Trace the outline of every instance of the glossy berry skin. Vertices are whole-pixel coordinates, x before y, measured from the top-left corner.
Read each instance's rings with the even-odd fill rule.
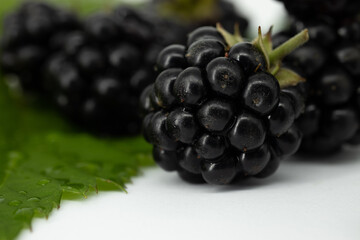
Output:
[[[264,143],[266,136],[266,130],[264,122],[251,113],[244,112],[238,116],[236,121],[233,127],[228,134],[231,145],[238,149],[240,151],[245,152],[253,150],[259,147]]]
[[[191,32],[188,36],[187,45],[189,46],[195,42],[201,40],[210,39],[214,40],[218,40],[219,42],[223,42],[225,41],[221,34],[214,28],[209,26],[203,26],[205,27],[200,27]]]
[[[195,149],[199,156],[206,159],[213,159],[222,156],[225,150],[225,138],[221,136],[212,135],[208,134],[203,134],[203,135],[199,137],[195,144]]]
[[[215,184],[220,185],[229,184],[235,177],[237,173],[236,168],[236,161],[237,160],[232,157],[224,157],[224,158],[218,161],[214,161],[210,162],[206,161],[203,161],[201,165],[201,169],[202,175],[205,181],[210,184]]]
[[[290,66],[294,66],[304,73],[304,76],[307,80],[306,86],[307,100],[303,115],[295,122],[304,136],[300,149],[304,153],[310,154],[325,155],[331,154],[339,150],[348,142],[356,144],[357,133],[359,132],[360,114],[360,104],[356,101],[357,95],[357,90],[359,86],[358,80],[360,76],[360,27],[360,22],[349,15],[343,16],[337,21],[334,20],[342,14],[338,12],[340,15],[332,15],[322,19],[305,19],[303,22],[298,19],[294,20],[289,31],[281,35],[282,40],[285,35],[293,34],[294,30],[300,27],[309,27],[310,41],[305,45],[294,52],[285,59],[285,63]]]
[[[175,68],[173,69],[168,69],[159,74],[159,75],[156,79],[154,85],[154,91],[157,98],[159,102],[159,106],[164,108],[168,106],[169,106],[175,102],[175,97],[173,94],[172,90],[174,86],[174,83],[181,71],[181,69]]]
[[[157,67],[162,70],[172,68],[180,68],[184,67],[186,63],[185,62],[183,56],[185,52],[185,47],[182,45],[178,45],[174,44],[176,45],[171,45],[163,49],[159,54],[157,58]]]
[[[229,184],[239,179],[244,179],[250,177],[265,178],[274,173],[278,167],[280,160],[295,153],[299,147],[303,135],[295,125],[294,121],[305,109],[302,88],[292,87],[281,90],[278,81],[274,76],[264,71],[264,56],[249,43],[234,46],[226,51],[217,29],[210,27],[202,27],[189,34],[187,46],[172,45],[165,48],[158,57],[158,67],[160,71],[154,83],[146,88],[141,97],[142,109],[145,113],[143,124],[143,131],[146,140],[154,145],[154,158],[158,165],[168,171],[171,168],[164,164],[178,162],[177,168],[173,170],[178,172],[180,177],[186,181],[194,183],[206,182],[210,184]],[[169,68],[165,67],[166,57],[175,59]],[[159,155],[157,148],[173,153]],[[179,60],[180,49],[187,49]],[[165,160],[166,156],[173,158]]]
[[[196,67],[188,67],[179,74],[174,83],[173,89],[173,93],[178,103],[182,103],[186,105],[195,105],[205,96],[206,92],[204,85],[204,80],[200,69]]]
[[[296,126],[292,126],[288,131],[278,137],[276,137],[272,139],[275,153],[278,157],[283,156],[290,156],[296,153],[300,146],[302,133],[301,132]]]
[[[258,73],[260,74],[255,74],[248,78],[248,83],[244,90],[243,96],[243,100],[246,107],[255,112],[261,115],[265,115],[272,111],[278,103],[279,99],[280,86],[278,82],[275,77],[270,74],[266,73]]]
[[[181,167],[183,169],[189,172],[196,174],[200,174],[201,172],[201,163],[203,159],[202,158],[198,156],[198,154],[194,148],[190,146],[189,146],[185,148],[178,154],[179,164]]]
[[[180,141],[184,143],[191,143],[194,139],[198,129],[197,123],[195,121],[194,115],[184,109],[177,109],[173,111],[167,116],[167,118],[166,127],[168,131],[170,136],[176,141]]]
[[[269,126],[270,132],[274,135],[281,135],[289,129],[294,121],[295,117],[295,113],[293,105],[289,96],[282,94],[280,97],[279,103],[277,107],[269,117]]]
[[[195,174],[190,172],[183,169],[179,169],[178,172],[179,177],[183,180],[189,183],[194,184],[201,184],[205,183],[205,181],[202,176],[201,174]]]
[[[266,166],[269,162],[271,158],[271,155],[270,150],[267,144],[263,144],[260,148],[255,151],[249,152],[245,152],[240,155],[239,160],[243,169],[242,170],[244,171],[245,175],[256,175],[260,173]]]
[[[229,52],[229,57],[237,61],[247,75],[251,75],[257,72],[258,71],[265,71],[266,67],[267,67],[266,62],[264,57],[259,50],[255,48],[252,44],[248,43],[239,43],[235,45],[234,45]]]
[[[176,151],[167,151],[163,149],[157,147],[153,149],[154,160],[155,159],[156,159],[156,163],[164,169],[164,170],[169,171],[173,171],[178,169],[178,163],[176,160]]]
[[[244,85],[245,77],[242,69],[238,67],[236,61],[231,60],[228,58],[222,57],[218,57],[211,61],[207,66],[207,77],[212,90],[218,94],[227,96],[232,97],[237,97],[237,95]]]
[[[222,56],[224,56],[225,52],[225,49],[224,44],[216,40],[210,39],[204,39],[202,40],[197,41],[190,45],[186,53],[186,59],[190,66],[203,67],[205,67],[209,62],[215,58]]]
[[[225,100],[217,99],[213,99],[206,102],[202,104],[197,113],[197,117],[202,127],[210,131],[215,132],[219,132],[224,131],[234,117],[234,108],[230,102]]]
[[[167,117],[165,112],[158,112],[153,115],[153,116],[150,122],[149,129],[149,138],[151,142],[152,143],[161,148],[170,151],[176,150],[177,146],[178,145],[176,141],[171,139],[170,134],[165,131],[166,129],[167,121]]]

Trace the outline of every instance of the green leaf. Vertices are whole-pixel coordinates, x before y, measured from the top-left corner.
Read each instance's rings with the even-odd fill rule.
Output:
[[[99,139],[93,136],[75,130],[64,122],[60,116],[44,107],[11,98],[6,89],[1,83],[0,88],[0,106],[1,110],[0,119],[0,240],[14,239],[23,228],[31,228],[31,222],[34,217],[48,217],[53,208],[59,207],[62,199],[84,199],[100,190],[125,190],[126,184],[131,181],[131,177],[139,174],[141,166],[149,166],[153,164],[151,156],[151,146],[140,137],[117,139]]]
[[[20,98],[12,95],[4,85],[4,79],[0,79],[0,217],[0,240],[14,240],[21,230],[25,228],[31,228],[31,223],[34,217],[48,217],[54,208],[59,208],[62,200],[67,199],[85,199],[101,190],[106,191],[110,190],[125,191],[126,183],[130,182],[132,177],[140,173],[140,167],[153,165],[151,154],[151,146],[140,137],[117,139],[99,139],[91,135],[77,131],[54,112],[39,102],[30,102],[29,98]],[[99,10],[110,11],[110,6],[118,4],[120,0],[111,0],[101,1],[93,0],[81,1],[63,0],[60,5],[74,9],[77,13],[86,14]],[[5,16],[23,1],[16,0],[12,1],[4,1],[0,7],[0,17],[2,20]],[[57,0],[49,0],[48,2],[61,2]],[[3,27],[0,23],[0,33]]]

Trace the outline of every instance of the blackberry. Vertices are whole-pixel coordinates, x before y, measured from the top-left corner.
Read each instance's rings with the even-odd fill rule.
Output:
[[[296,30],[305,26],[309,28],[310,41],[305,45],[296,50],[284,60],[286,63],[299,69],[303,72],[308,81],[306,85],[308,97],[304,114],[298,119],[297,124],[304,136],[300,150],[305,153],[320,154],[318,155],[330,154],[339,150],[346,142],[357,143],[360,135],[359,127],[360,113],[360,103],[357,99],[359,94],[360,60],[360,21],[354,19],[351,21],[347,20],[346,23],[339,21],[316,20],[312,19],[305,22],[294,20],[289,30],[279,34],[274,38],[276,42],[280,43],[293,34]]]
[[[272,50],[270,32],[263,37],[259,28],[259,37],[251,43],[242,41],[241,37],[237,34],[232,35],[219,25],[216,27],[202,27],[190,32],[186,46],[170,45],[158,54],[158,67],[160,72],[155,81],[144,90],[140,100],[144,114],[143,129],[145,139],[154,145],[154,159],[165,171],[177,171],[184,180],[196,183],[205,182],[212,184],[229,184],[236,178],[256,177],[261,178],[267,177],[276,171],[280,160],[295,153],[301,143],[301,133],[294,124],[294,119],[298,117],[304,106],[302,95],[294,85],[304,80],[293,71],[281,67],[281,59],[290,51],[307,41],[307,34],[306,30],[276,49]]]
[[[74,14],[63,9],[51,6],[45,3],[35,2],[27,2],[22,4],[17,11],[7,16],[4,21],[4,29],[1,44],[1,68],[3,73],[15,75],[18,77],[20,84],[25,90],[37,90],[41,89],[41,71],[42,67],[49,55],[59,47],[57,43],[51,40],[55,37],[59,38],[63,37],[66,32],[78,28],[78,19]]]
[[[128,6],[121,6],[114,9],[112,13],[97,13],[83,19],[79,19],[74,15],[46,4],[33,2],[23,4],[18,11],[9,16],[5,22],[5,30],[2,42],[1,66],[4,74],[13,74],[18,77],[24,90],[34,92],[46,100],[51,100],[65,116],[78,125],[96,134],[107,135],[137,134],[140,130],[141,121],[138,115],[138,97],[143,89],[150,83],[155,76],[154,68],[158,51],[171,43],[179,43],[185,39],[177,39],[176,35],[171,38],[164,37],[170,28],[167,22],[153,15],[149,16]],[[172,29],[174,33],[177,28]]]
[[[351,16],[353,16],[359,13],[360,6],[360,2],[356,0],[330,0],[332,1],[326,0],[278,0],[283,2],[288,12],[292,15],[296,17],[301,20],[313,19],[319,15],[329,17],[333,19],[340,20],[340,21]]]
[[[85,19],[80,30],[69,32],[63,41],[63,45],[60,51],[54,54],[49,60],[45,72],[47,87],[59,108],[71,119],[95,133],[110,135],[134,134],[139,133],[140,121],[138,114],[138,97],[143,89],[151,82],[155,75],[153,67],[156,61],[146,58],[148,51],[152,51],[151,44],[156,41],[156,27],[152,21],[130,7],[120,6],[114,10],[112,14],[97,13]]]

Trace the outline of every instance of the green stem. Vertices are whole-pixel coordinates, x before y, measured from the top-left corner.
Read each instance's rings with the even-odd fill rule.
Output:
[[[309,30],[305,29],[299,33],[272,51],[269,55],[270,63],[272,63],[272,64],[281,60],[286,56],[288,55],[294,50],[305,43],[309,40],[309,36],[308,31]]]

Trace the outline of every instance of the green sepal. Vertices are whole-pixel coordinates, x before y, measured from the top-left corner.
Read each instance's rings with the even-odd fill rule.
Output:
[[[263,41],[264,47],[266,52],[269,53],[271,52],[273,48],[272,39],[272,32],[273,26],[271,26],[268,31],[263,37]]]
[[[238,24],[235,24],[234,30],[234,34],[232,34],[225,30],[220,23],[217,23],[216,25],[216,29],[218,30],[225,40],[228,49],[229,49],[236,44],[244,41],[240,33]]]
[[[308,41],[309,37],[308,30],[306,29],[302,31],[284,43],[277,47],[278,48],[273,49],[272,38],[272,25],[267,33],[263,35],[261,28],[259,25],[258,32],[258,36],[251,42],[253,46],[263,53],[267,66],[267,71],[276,77],[279,81],[281,88],[289,86],[293,86],[300,82],[304,82],[306,80],[300,76],[296,73],[288,69],[281,68],[283,58],[288,55],[293,51]],[[217,29],[224,38],[226,42],[228,51],[232,46],[238,43],[244,41],[239,32],[235,30],[235,35],[228,32],[219,24],[217,24]]]
[[[278,81],[281,89],[292,86],[296,86],[298,83],[305,82],[306,80],[298,74],[295,72],[289,69],[285,68],[279,68],[276,74],[274,75]]]
[[[259,25],[258,30],[258,36],[252,43],[256,48],[262,52],[265,58],[266,63],[267,67],[267,70],[270,71],[271,65],[271,63],[269,59],[269,52],[266,47],[270,46],[269,45],[264,43],[264,38],[262,34],[261,28]]]

